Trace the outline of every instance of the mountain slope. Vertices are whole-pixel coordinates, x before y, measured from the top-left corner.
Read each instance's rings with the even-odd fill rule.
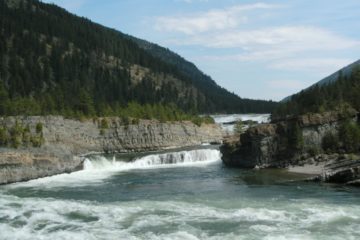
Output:
[[[272,118],[281,118],[290,115],[296,115],[311,112],[320,112],[332,110],[337,110],[350,107],[360,112],[360,60],[355,62],[313,85],[292,96],[287,100],[280,103],[278,107],[273,111]]]
[[[140,47],[155,57],[177,67],[187,78],[191,79],[193,85],[198,89],[202,91],[208,99],[214,99],[215,102],[209,107],[215,111],[234,112],[234,111],[246,113],[247,112],[255,113],[260,112],[265,113],[271,111],[278,104],[271,101],[267,101],[247,99],[240,98],[236,95],[217,85],[215,81],[209,76],[200,71],[194,64],[186,60],[177,54],[165,48],[153,43],[130,36],[129,38],[136,42]]]
[[[106,28],[87,19],[76,16],[55,5],[42,3],[36,0],[2,0],[0,4],[0,101],[0,114],[5,115],[30,114],[59,114],[110,115],[117,114],[131,102],[135,102],[142,105],[149,104],[171,105],[188,112],[270,112],[277,103],[257,100],[242,99],[220,87],[208,77],[202,73],[192,64],[173,53],[160,47],[145,48],[141,41],[112,29]]]
[[[340,77],[350,77],[352,71],[355,67],[360,65],[360,60],[358,60],[354,62],[336,72],[321,80],[307,88],[307,89],[316,86],[314,85],[318,85],[320,86],[334,82],[339,79],[341,73],[342,76]],[[281,100],[281,102],[284,102],[290,100],[293,95],[291,95]],[[306,90],[305,88],[304,90]]]

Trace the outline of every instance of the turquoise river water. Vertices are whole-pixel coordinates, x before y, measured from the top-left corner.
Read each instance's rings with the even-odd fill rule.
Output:
[[[203,147],[198,149],[185,149],[169,152],[151,153],[139,155],[91,156],[85,162],[85,169],[79,172],[61,175],[20,183],[0,187],[0,239],[77,239],[135,239],[173,239],[177,240],[216,239],[222,240],[235,239],[360,239],[360,189],[341,186],[307,182],[303,181],[307,176],[287,172],[283,170],[252,170],[230,169],[223,166],[220,160],[220,152],[216,149]]]

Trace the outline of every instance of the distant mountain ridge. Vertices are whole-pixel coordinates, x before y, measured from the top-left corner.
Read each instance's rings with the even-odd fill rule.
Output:
[[[316,85],[323,86],[321,85],[328,84],[334,82],[339,79],[340,72],[345,77],[349,77],[351,73],[353,68],[360,65],[360,60],[358,60],[354,62],[330,75],[312,85],[304,90],[314,87]],[[290,98],[294,95],[290,95],[281,100],[281,102],[284,102],[290,100]]]
[[[272,119],[281,118],[279,119],[289,116],[293,116],[310,113],[319,113],[327,111],[340,111],[352,109],[360,112],[360,60],[359,60],[341,69],[335,73],[325,78],[313,85],[283,100],[279,105],[272,113]]]

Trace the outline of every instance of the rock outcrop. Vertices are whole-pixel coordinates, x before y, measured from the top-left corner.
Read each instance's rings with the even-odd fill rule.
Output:
[[[20,181],[67,172],[75,171],[81,168],[82,158],[76,157],[91,152],[115,152],[144,151],[157,150],[181,147],[199,145],[203,143],[221,143],[223,134],[221,128],[214,124],[203,124],[199,127],[191,122],[169,122],[163,123],[151,120],[142,120],[137,124],[132,124],[124,125],[119,118],[106,118],[106,126],[101,126],[102,119],[97,119],[85,121],[81,121],[66,119],[62,117],[50,116],[46,117],[14,117],[0,118],[0,125],[8,128],[12,126],[17,122],[29,127],[33,132],[39,122],[42,124],[42,134],[44,142],[41,148],[20,147],[20,149],[0,148],[0,184]]]
[[[351,154],[349,155],[342,155],[335,159],[327,162],[322,173],[319,177],[319,179],[326,182],[337,183],[345,183],[349,185],[353,185],[360,186],[360,156]]]
[[[333,155],[319,154],[322,150],[322,140],[327,133],[338,134],[340,124],[347,119],[351,119],[355,121],[357,118],[357,112],[353,111],[349,111],[345,113],[333,112],[329,112],[321,114],[309,114],[283,120],[266,124],[261,124],[254,127],[250,128],[244,133],[237,137],[224,142],[220,149],[222,153],[224,164],[231,167],[254,168],[256,167],[265,168],[271,167],[276,168],[286,168],[292,166],[315,165],[319,166],[320,162],[322,167],[322,175],[317,178],[327,182],[347,183],[353,181],[355,185],[360,177],[360,160],[354,160],[344,155],[337,154]]]
[[[285,167],[289,165],[296,165],[303,157],[307,157],[303,155],[322,148],[322,140],[326,134],[330,132],[336,134],[338,131],[340,123],[347,119],[356,119],[358,113],[354,112],[348,112],[345,114],[337,112],[329,112],[322,114],[309,114],[280,121],[265,124],[261,124],[250,128],[244,133],[234,142],[226,142],[221,148],[224,163],[229,166],[246,167],[252,168],[256,166],[263,167]],[[301,139],[297,139],[298,135]]]
[[[65,154],[56,154],[42,150],[30,152],[20,151],[2,150],[0,153],[0,184],[4,184],[16,182],[25,181],[37,178],[49,176],[64,173],[69,173],[78,170],[82,169],[83,158]]]

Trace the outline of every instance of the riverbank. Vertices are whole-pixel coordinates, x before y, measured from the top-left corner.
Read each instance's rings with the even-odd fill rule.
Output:
[[[81,121],[55,116],[41,117],[33,116],[31,117],[14,117],[0,118],[0,125],[9,129],[16,124],[27,127],[31,133],[36,131],[36,127],[40,122],[42,127],[41,134],[43,141],[41,147],[20,146],[16,149],[7,147],[0,148],[0,184],[10,183],[63,173],[75,171],[82,169],[82,163],[84,159],[80,156],[91,152],[104,152],[108,153],[123,152],[134,152],[153,151],[199,145],[206,143],[221,143],[223,131],[216,124],[204,124],[198,126],[191,122],[186,121],[182,122],[167,122],[163,123],[155,120],[141,120],[135,124],[123,124],[120,118],[103,118]]]

